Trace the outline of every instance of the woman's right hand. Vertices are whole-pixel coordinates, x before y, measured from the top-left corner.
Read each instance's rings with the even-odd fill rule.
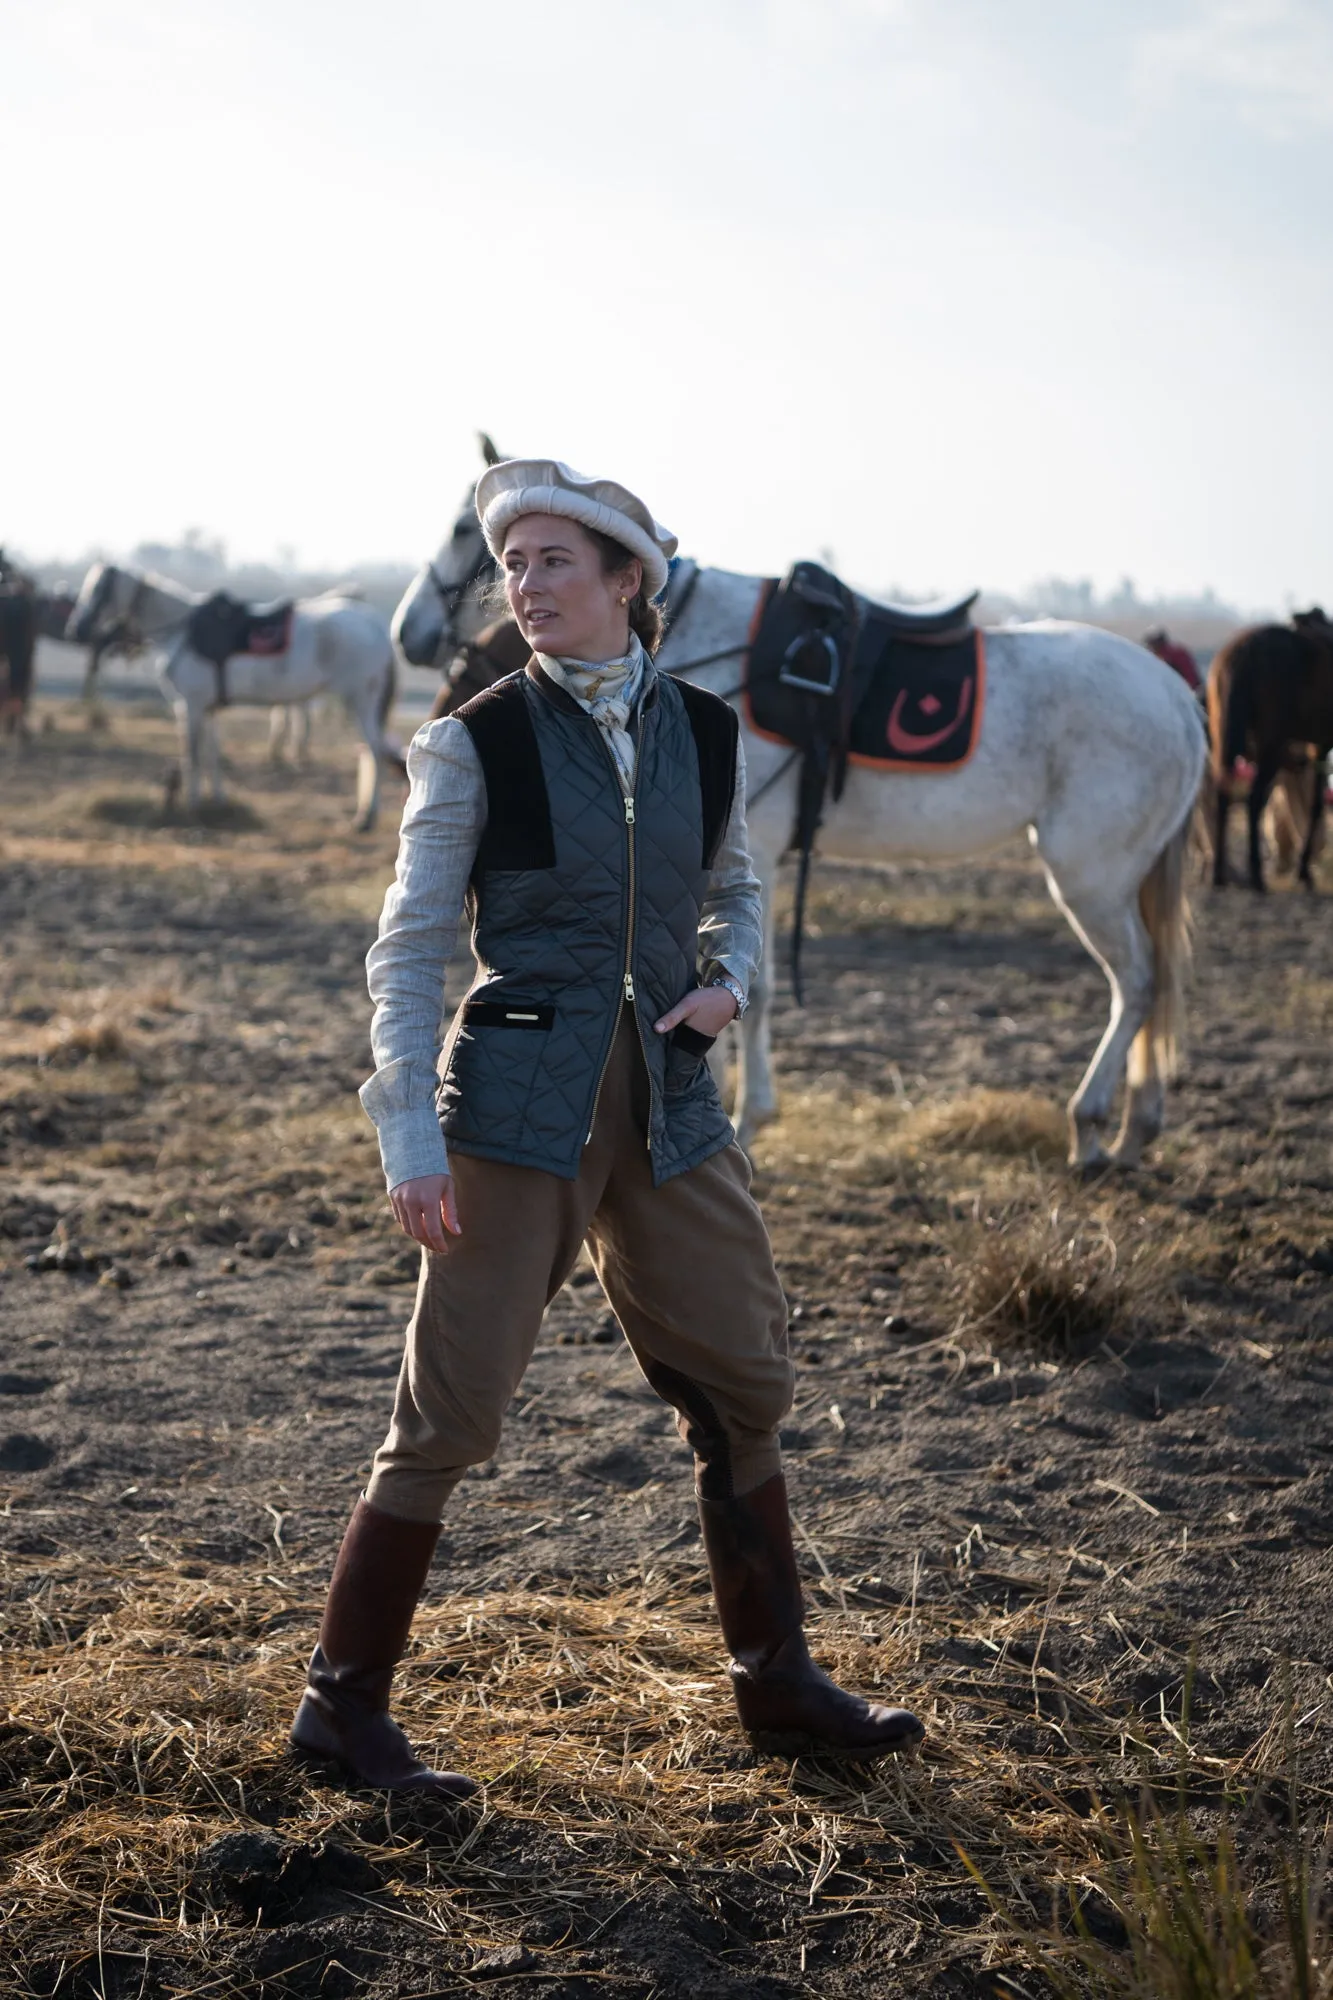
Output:
[[[388,1198],[395,1217],[403,1232],[429,1250],[445,1255],[452,1246],[451,1239],[461,1236],[453,1177],[447,1174],[423,1176],[403,1182],[392,1189]]]

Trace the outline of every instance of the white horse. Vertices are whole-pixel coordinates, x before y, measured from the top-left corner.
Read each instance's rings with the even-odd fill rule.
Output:
[[[68,638],[93,645],[112,630],[149,649],[180,729],[181,773],[190,810],[199,807],[201,764],[208,763],[213,798],[223,797],[220,755],[211,716],[222,705],[295,707],[326,691],[340,695],[364,742],[359,754],[356,829],[364,832],[374,825],[379,805],[381,766],[385,759],[402,769],[402,755],[384,732],[396,685],[394,656],[385,619],[361,599],[335,590],[295,604],[286,652],[273,655],[234,654],[223,673],[189,647],[187,633],[189,614],[203,599],[164,579],[100,562],[88,570],[69,621]]]
[[[986,631],[987,690],[976,750],[965,766],[948,774],[883,774],[853,764],[841,800],[827,805],[819,851],[835,859],[953,861],[976,855],[1025,831],[1043,864],[1051,896],[1108,978],[1111,1000],[1109,1023],[1069,1105],[1072,1165],[1134,1165],[1163,1125],[1166,1081],[1174,1072],[1183,1021],[1188,912],[1184,865],[1191,818],[1205,768],[1206,741],[1196,704],[1182,681],[1136,644],[1096,628],[1048,620]],[[741,1030],[735,1117],[742,1144],[776,1114],[769,1039],[775,885],[794,825],[798,776],[790,751],[751,732],[741,711],[751,848],[764,893],[766,951]],[[465,506],[450,538],[411,584],[392,621],[395,640],[407,659],[424,665],[472,640],[490,616],[478,587],[491,571],[474,512]],[[659,665],[739,703],[741,668],[763,579],[703,568],[658,655]],[[1120,1131],[1109,1151],[1103,1142],[1122,1078],[1127,1084]]]

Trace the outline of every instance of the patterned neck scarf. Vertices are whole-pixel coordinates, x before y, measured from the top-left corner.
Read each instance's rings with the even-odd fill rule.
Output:
[[[637,750],[629,729],[645,683],[649,661],[636,635],[631,634],[630,650],[619,659],[601,663],[588,663],[574,659],[535,655],[542,670],[576,700],[602,731],[611,753],[626,797],[633,794]]]

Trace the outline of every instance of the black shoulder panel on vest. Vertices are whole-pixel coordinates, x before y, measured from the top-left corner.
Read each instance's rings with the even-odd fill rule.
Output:
[[[705,868],[711,868],[731,813],[735,784],[739,719],[737,711],[712,693],[676,676],[669,676],[683,698],[694,739],[700,775],[703,827],[703,861]]]
[[[483,769],[487,794],[487,820],[474,867],[474,877],[491,870],[535,870],[555,867],[556,855],[548,794],[536,734],[525,696],[523,673],[507,676],[453,712],[470,733]]]

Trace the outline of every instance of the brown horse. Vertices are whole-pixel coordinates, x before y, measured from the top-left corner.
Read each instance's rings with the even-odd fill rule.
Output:
[[[27,712],[32,690],[33,666],[37,633],[37,597],[35,581],[13,564],[0,549],[0,727],[9,735],[25,734]]]
[[[461,648],[443,679],[430,713],[430,720],[439,720],[501,678],[523,669],[531,655],[531,648],[522,638],[515,621],[507,617],[484,628],[475,639]]]
[[[1238,760],[1245,757],[1255,766],[1247,803],[1249,839],[1249,884],[1258,891],[1265,889],[1259,827],[1275,782],[1292,757],[1294,746],[1312,746],[1319,768],[1333,749],[1333,625],[1318,608],[1294,616],[1290,626],[1266,625],[1237,634],[1214,657],[1208,680],[1208,712],[1217,795],[1213,881],[1218,888],[1227,883],[1226,828]],[[1324,805],[1324,784],[1316,782],[1297,878],[1312,890],[1311,860],[1317,843]]]

